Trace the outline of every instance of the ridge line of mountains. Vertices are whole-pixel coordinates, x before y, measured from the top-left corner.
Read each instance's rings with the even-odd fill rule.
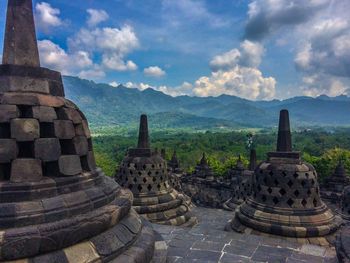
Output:
[[[81,79],[77,77],[64,76],[63,79],[65,87],[66,97],[74,101],[85,114],[93,127],[118,126],[125,127],[138,124],[140,113],[145,113],[149,115],[152,127],[161,128],[180,128],[203,129],[263,128],[274,127],[278,124],[279,110],[284,109],[289,109],[293,127],[332,126],[350,126],[350,98],[344,95],[336,97],[330,97],[323,95],[316,98],[301,96],[283,100],[261,101],[252,101],[234,96],[226,95],[215,97],[197,97],[183,96],[173,97],[150,88],[142,91],[128,88],[122,85],[115,87],[105,84],[98,84],[92,81]]]

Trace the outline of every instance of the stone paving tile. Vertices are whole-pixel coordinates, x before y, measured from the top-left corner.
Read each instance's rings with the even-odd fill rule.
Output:
[[[221,252],[223,249],[225,245],[225,243],[218,242],[204,241],[197,241],[193,244],[192,249],[193,250],[201,250],[212,251],[216,251]]]
[[[191,229],[181,227],[153,225],[155,230],[159,232],[168,244],[168,263],[180,263],[197,262],[204,263],[208,262],[213,263],[226,263],[247,262],[251,263],[266,262],[277,263],[281,262],[286,263],[337,263],[335,248],[328,248],[307,244],[296,243],[292,238],[288,240],[269,236],[258,236],[251,234],[241,234],[233,232],[224,232],[224,227],[227,221],[232,218],[233,213],[224,210],[203,208],[197,207],[193,211],[199,220],[199,224]]]

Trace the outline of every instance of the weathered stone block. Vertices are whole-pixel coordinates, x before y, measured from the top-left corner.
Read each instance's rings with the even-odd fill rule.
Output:
[[[41,161],[36,159],[17,159],[12,162],[11,176],[10,178],[11,182],[19,183],[24,182],[36,182],[41,180],[43,175],[41,163]]]
[[[16,140],[12,139],[0,139],[0,163],[5,163],[9,162],[17,157],[18,151]]]
[[[49,93],[49,83],[47,80],[30,78],[29,77],[9,76],[0,76],[0,92],[15,91],[32,92]]]
[[[32,141],[35,139],[40,137],[40,128],[38,120],[34,119],[12,119],[11,122],[11,137],[17,140],[18,141]]]
[[[39,105],[39,95],[34,93],[28,94],[13,92],[9,93],[5,93],[2,97],[0,101],[1,104],[6,104],[25,105],[31,105],[31,106],[35,105]]]
[[[87,138],[91,138],[91,134],[89,129],[88,122],[85,120],[82,121],[83,128],[85,135]]]
[[[94,155],[92,151],[89,151],[87,157],[87,159],[90,170],[95,170],[96,168],[96,164]]]
[[[43,161],[57,161],[59,158],[61,154],[61,149],[59,141],[59,139],[53,138],[42,138],[36,140],[34,145],[35,157],[36,158],[40,159]]]
[[[86,155],[88,152],[88,142],[85,136],[78,136],[73,138],[73,142],[76,154],[81,155],[79,156]]]
[[[72,139],[75,135],[75,130],[72,121],[68,120],[56,120],[54,121],[54,125],[55,135],[60,139]]]
[[[10,120],[15,118],[19,117],[19,111],[16,105],[0,105],[0,122],[10,122]]]
[[[76,110],[72,108],[60,108],[58,112],[59,116],[59,119],[63,119],[72,120],[74,124],[78,124],[82,122],[82,118],[79,112]]]
[[[78,155],[64,155],[59,158],[59,169],[61,174],[65,176],[71,176],[76,175],[82,172],[82,169],[80,159]]]
[[[39,119],[40,122],[53,122],[53,120],[57,119],[57,116],[55,111],[54,108],[45,106],[35,106],[32,108],[33,114],[33,118]]]

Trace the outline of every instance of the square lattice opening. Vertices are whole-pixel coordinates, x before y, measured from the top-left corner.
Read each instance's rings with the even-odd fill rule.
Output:
[[[54,124],[50,122],[43,122],[41,123],[40,124],[40,137],[43,138],[55,138]]]
[[[0,181],[10,180],[8,179],[10,179],[11,169],[11,164],[9,163],[1,163],[0,166]]]
[[[34,147],[34,141],[29,141],[27,142],[17,142],[18,150],[18,158],[35,158]]]
[[[4,139],[11,138],[11,136],[10,123],[0,123],[0,139]]]
[[[76,153],[76,152],[73,140],[71,139],[62,139],[61,141],[60,139],[61,151],[63,155],[75,155]]]
[[[60,176],[59,167],[58,161],[53,161],[51,162],[45,162],[43,166],[43,172],[45,177],[56,177]]]
[[[33,114],[32,107],[27,105],[18,105],[19,112],[20,114],[20,118],[33,118]]]

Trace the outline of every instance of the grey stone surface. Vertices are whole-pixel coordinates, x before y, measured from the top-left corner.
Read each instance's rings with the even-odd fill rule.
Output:
[[[153,224],[153,228],[160,233],[168,245],[168,262],[174,262],[178,263],[187,262],[221,262],[219,263],[254,262],[282,262],[289,263],[314,262],[321,263],[332,262],[337,263],[336,253],[333,247],[324,247],[297,243],[283,239],[261,236],[242,234],[231,232],[225,232],[223,229],[226,223],[232,216],[232,212],[216,209],[204,208],[198,207],[193,209],[193,214],[199,219],[199,224],[192,228],[188,228],[159,225]]]

